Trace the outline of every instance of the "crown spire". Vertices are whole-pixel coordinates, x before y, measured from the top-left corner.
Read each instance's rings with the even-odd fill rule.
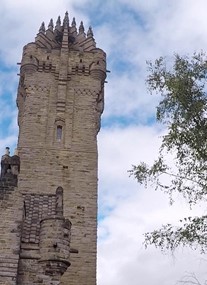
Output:
[[[56,26],[60,26],[61,24],[61,19],[59,15],[58,18],[56,22]]]
[[[76,21],[74,16],[72,22],[72,27],[76,27]]]
[[[62,48],[64,49],[68,49],[68,41],[69,25],[69,21],[68,12],[66,12],[65,15],[63,22],[63,31],[62,44]]]
[[[93,38],[93,34],[92,27],[90,26],[87,33],[87,37],[89,37]]]
[[[41,32],[45,33],[45,23],[43,21],[40,27],[39,32]]]
[[[83,21],[81,21],[79,28],[79,32],[80,34],[84,33],[84,28]]]
[[[63,27],[66,28],[64,27],[69,27],[69,20],[68,13],[66,10],[65,16],[63,22]]]
[[[54,26],[53,21],[53,19],[51,19],[49,23],[48,28],[49,29],[53,31]]]
[[[61,24],[61,19],[59,15],[58,18],[56,22],[55,30],[59,31],[60,33],[62,29]]]
[[[62,19],[59,15],[54,23],[52,18],[50,20],[47,28],[43,22],[35,39],[35,42],[41,47],[46,47],[50,49],[53,48],[57,49],[58,48],[65,50],[69,49],[76,50],[86,50],[88,51],[96,48],[96,45],[92,28],[90,25],[86,30],[84,26],[83,21],[79,21],[81,22],[77,26],[75,17],[69,19],[69,15],[67,11]]]

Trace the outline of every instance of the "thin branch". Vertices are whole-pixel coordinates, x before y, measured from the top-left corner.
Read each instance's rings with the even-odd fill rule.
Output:
[[[185,284],[201,285],[202,285],[196,276],[195,273],[190,273],[190,274],[183,277],[183,280],[178,281],[178,283]],[[206,280],[205,283],[206,285]]]
[[[164,174],[175,177],[175,178],[184,179],[197,184],[200,186],[204,187],[205,185],[192,179],[182,176],[180,176],[176,174],[171,173],[164,171],[159,175],[160,176],[162,174]]]

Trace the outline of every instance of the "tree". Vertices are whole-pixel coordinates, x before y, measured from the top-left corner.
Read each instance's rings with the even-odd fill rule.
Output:
[[[202,285],[199,280],[194,273],[192,273],[185,275],[182,279],[182,280],[177,283],[183,284],[187,284],[198,285]],[[207,281],[206,282],[205,280],[204,285],[207,285]]]
[[[149,182],[155,184],[156,189],[160,189],[169,194],[171,202],[173,202],[173,195],[176,191],[180,193],[186,198],[190,205],[195,204],[207,198],[207,85],[206,81],[207,77],[207,56],[202,52],[200,53],[195,53],[192,57],[175,55],[173,58],[173,65],[167,68],[167,62],[165,58],[161,57],[154,62],[148,62],[149,74],[147,81],[149,91],[161,94],[161,101],[157,107],[156,116],[157,121],[165,125],[167,132],[162,138],[162,144],[161,144],[158,157],[151,166],[147,165],[144,161],[130,170],[131,175],[134,175],[138,182],[146,186]],[[145,234],[145,245],[153,244],[163,250],[166,249],[174,250],[178,245],[188,245],[192,248],[196,248],[200,247],[201,252],[207,251],[207,215],[199,217],[190,217],[182,219],[179,227],[174,227],[170,224],[164,225],[161,229]],[[174,166],[168,164],[166,157],[170,152],[173,156]],[[166,184],[163,178],[165,175],[170,176]]]

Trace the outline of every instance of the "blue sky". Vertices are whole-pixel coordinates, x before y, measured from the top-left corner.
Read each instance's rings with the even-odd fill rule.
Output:
[[[170,208],[168,197],[159,192],[155,192],[152,187],[146,190],[139,186],[133,178],[129,178],[128,171],[132,165],[144,160],[150,163],[156,156],[160,142],[160,137],[165,130],[154,121],[155,108],[160,97],[150,95],[147,91],[145,81],[147,73],[146,61],[155,59],[160,56],[172,56],[175,51],[181,54],[191,54],[195,51],[207,50],[207,4],[206,0],[73,0],[2,0],[0,7],[1,26],[0,65],[0,151],[3,155],[5,146],[9,146],[14,150],[17,140],[18,129],[16,122],[16,92],[18,80],[18,67],[16,63],[21,61],[22,47],[34,39],[43,20],[47,26],[51,17],[55,22],[59,14],[62,18],[67,9],[70,18],[75,17],[78,25],[82,19],[86,29],[92,25],[97,45],[107,53],[107,69],[111,71],[108,75],[105,91],[105,108],[102,120],[102,129],[98,136],[99,154],[99,196],[98,261],[98,285],[150,285],[173,285],[187,274],[193,272],[202,282],[207,279],[206,264],[199,252],[182,249],[175,253],[174,257],[170,254],[164,255],[152,247],[146,250],[143,246],[143,233],[152,230],[167,222],[176,222],[181,216],[192,214],[199,214],[203,209],[203,204],[191,211],[181,197],[177,196],[178,202]]]

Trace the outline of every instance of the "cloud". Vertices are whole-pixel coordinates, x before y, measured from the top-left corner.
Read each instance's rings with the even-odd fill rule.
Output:
[[[107,52],[108,58],[108,69],[112,72],[108,76],[108,84],[106,87],[106,105],[104,118],[108,119],[115,116],[119,117],[122,116],[134,118],[136,115],[138,120],[146,121],[148,117],[153,116],[158,97],[147,94],[147,89],[145,83],[147,75],[147,68],[146,61],[155,59],[161,56],[172,56],[175,52],[183,54],[187,53],[191,54],[195,51],[205,50],[207,46],[206,34],[207,32],[207,20],[204,14],[205,9],[207,5],[205,1],[193,1],[187,2],[183,0],[170,2],[154,0],[155,1],[130,1],[120,0],[117,9],[114,8],[116,2],[112,1],[113,4],[107,2],[106,7],[101,10],[101,16],[103,20],[102,25],[95,26],[95,32],[96,40],[100,46]],[[109,4],[110,10],[108,8]]]
[[[3,58],[6,64],[13,65],[21,59],[22,47],[29,42],[33,42],[37,33],[42,22],[45,21],[46,28],[49,23],[50,19],[53,18],[55,23],[58,16],[61,15],[62,20],[67,10],[69,12],[69,16],[74,17],[76,16],[77,23],[78,25],[82,19],[87,25],[88,21],[88,17],[80,11],[76,14],[74,7],[80,5],[80,1],[58,0],[53,0],[52,5],[50,0],[40,1],[32,0],[28,1],[22,0],[14,1],[16,0],[2,0],[0,12],[1,22],[0,28],[2,44],[0,50],[0,57]],[[82,0],[83,4],[87,1]]]
[[[159,228],[162,224],[171,223],[177,224],[180,218],[191,215],[198,215],[202,213],[205,208],[205,204],[191,210],[184,199],[177,194],[177,202],[171,208],[169,205],[169,197],[160,191],[156,191],[151,187],[145,189],[139,186],[133,178],[129,178],[127,171],[131,168],[131,164],[135,164],[143,160],[150,164],[156,157],[160,142],[160,137],[165,131],[159,126],[151,126],[135,125],[128,127],[113,127],[102,130],[99,136],[99,207],[100,215],[98,233],[98,284],[113,285],[127,284],[136,285],[138,282],[147,285],[152,283],[158,285],[161,283],[167,285],[175,284],[188,272],[195,272],[201,279],[205,277],[205,261],[202,262],[199,254],[188,249],[175,252],[175,258],[170,254],[166,255],[162,255],[159,249],[155,250],[152,246],[145,250],[143,245],[144,237],[144,233]]]
[[[104,235],[99,238],[98,257],[98,274],[99,280],[98,284],[119,285],[129,283],[135,285],[139,282],[146,285],[152,283],[156,285],[161,283],[167,285],[174,284],[184,276],[186,272],[194,272],[201,278],[204,276],[206,264],[204,260],[202,262],[198,253],[187,250],[176,252],[175,257],[168,255],[162,255],[159,249],[155,250],[152,246],[145,250],[143,244],[143,233],[160,226],[161,222],[172,221],[178,218],[179,215],[187,214],[187,209],[183,210],[183,205],[179,207],[174,205],[170,210],[165,198],[151,190],[148,194],[141,197],[138,193],[120,202],[118,207],[99,223],[99,233]],[[102,232],[107,232],[107,236]]]

